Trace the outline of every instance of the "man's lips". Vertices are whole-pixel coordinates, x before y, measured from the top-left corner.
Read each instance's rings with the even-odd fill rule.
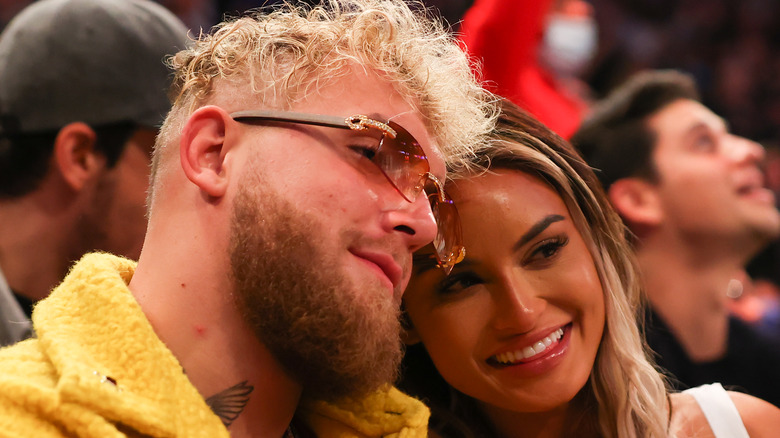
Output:
[[[774,204],[774,194],[772,191],[765,187],[763,175],[757,172],[756,173],[752,173],[743,177],[737,187],[737,194],[743,197],[751,198],[768,203]]]
[[[384,253],[357,249],[353,249],[351,252],[356,256],[377,266],[384,274],[388,279],[392,285],[393,289],[398,288],[403,275],[403,270],[391,255]]]

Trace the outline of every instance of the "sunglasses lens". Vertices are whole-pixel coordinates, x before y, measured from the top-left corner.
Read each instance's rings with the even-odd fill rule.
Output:
[[[387,124],[396,131],[396,137],[392,138],[388,135],[384,135],[382,139],[374,161],[390,181],[407,201],[413,202],[422,190],[429,167],[427,157],[418,142],[401,126],[391,121]]]
[[[428,180],[429,162],[422,148],[414,137],[402,127],[391,121],[387,123],[397,133],[394,139],[387,135],[383,135],[378,151],[373,160],[389,180],[407,201],[413,202],[423,190],[423,186]],[[434,186],[427,191],[438,230],[433,244],[439,266],[444,269],[445,274],[449,273],[454,265],[462,260],[465,255],[465,250],[462,244],[460,220],[454,203],[445,196],[445,200],[440,199],[438,188]]]
[[[439,265],[447,274],[452,270],[453,266],[462,260],[465,255],[465,249],[462,243],[462,234],[459,216],[456,208],[453,202],[449,199],[442,201],[436,193],[429,196],[433,214],[438,226],[438,231],[433,243]]]

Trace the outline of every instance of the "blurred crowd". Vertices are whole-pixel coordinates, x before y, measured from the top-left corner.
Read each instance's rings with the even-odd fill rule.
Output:
[[[636,70],[647,68],[675,68],[691,73],[695,77],[703,96],[704,103],[728,120],[734,132],[774,147],[780,139],[780,83],[777,79],[780,67],[780,4],[771,0],[593,0],[600,33],[600,45],[599,58],[588,75],[588,81],[597,93],[602,94]]]
[[[670,68],[681,69],[694,75],[703,95],[703,102],[729,121],[734,133],[762,142],[766,147],[775,147],[780,141],[780,66],[780,3],[770,0],[592,0],[599,33],[599,47],[597,58],[583,76],[598,98],[636,71],[645,68]],[[195,32],[209,28],[225,14],[235,14],[247,9],[276,2],[271,0],[159,0],[177,15]],[[455,26],[473,1],[469,0],[424,0]],[[31,0],[0,0],[0,29],[26,4]]]

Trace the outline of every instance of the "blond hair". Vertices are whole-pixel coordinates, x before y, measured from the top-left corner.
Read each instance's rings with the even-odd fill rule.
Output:
[[[593,171],[570,145],[532,117],[509,102],[505,102],[492,144],[477,152],[474,159],[459,164],[450,175],[453,179],[469,178],[478,173],[498,169],[521,171],[539,177],[557,191],[566,205],[578,230],[589,248],[602,284],[605,301],[605,329],[585,394],[586,408],[584,419],[599,431],[601,436],[614,438],[667,437],[669,409],[668,391],[664,377],[653,367],[637,322],[643,308],[638,269],[631,247],[625,238],[625,226],[611,206]]]
[[[310,7],[288,4],[269,10],[258,10],[247,16],[218,24],[210,34],[201,35],[191,48],[178,53],[170,60],[175,72],[174,86],[175,102],[158,136],[152,168],[152,188],[166,147],[177,143],[186,119],[197,108],[206,104],[257,102],[268,108],[282,109],[309,95],[333,78],[343,76],[349,67],[357,65],[388,80],[413,108],[419,111],[427,127],[448,159],[469,155],[491,129],[496,118],[495,99],[481,87],[463,51],[440,22],[413,10],[402,0],[328,0],[325,6]]]

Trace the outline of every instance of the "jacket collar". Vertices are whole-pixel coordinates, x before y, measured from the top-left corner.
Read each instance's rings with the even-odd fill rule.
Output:
[[[134,272],[135,262],[106,254],[89,254],[76,264],[60,286],[35,307],[33,318],[42,351],[48,356],[59,377],[58,392],[63,403],[75,403],[97,413],[110,421],[123,424],[143,434],[154,436],[180,436],[227,437],[228,433],[219,418],[213,414],[201,396],[187,378],[179,362],[157,336],[127,286]]]

